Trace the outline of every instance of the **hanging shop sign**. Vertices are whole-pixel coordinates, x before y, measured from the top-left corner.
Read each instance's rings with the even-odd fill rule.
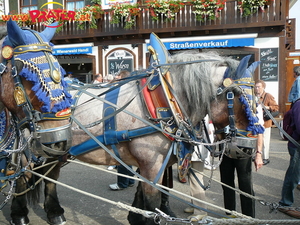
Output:
[[[79,47],[63,48],[54,48],[53,51],[53,55],[65,55],[82,54],[91,54],[92,52],[92,48],[91,46],[88,46],[84,47]]]
[[[187,41],[181,42],[164,42],[164,44],[168,50],[188,49],[208,48],[216,48],[233,47],[252,46],[254,46],[254,38],[242,38],[240,39],[229,39],[209,40]]]

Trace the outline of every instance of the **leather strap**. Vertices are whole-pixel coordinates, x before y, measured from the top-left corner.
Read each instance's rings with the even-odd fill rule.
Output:
[[[161,176],[164,172],[168,162],[169,162],[170,157],[172,152],[174,152],[174,148],[175,150],[177,146],[177,141],[173,141],[171,145],[167,155],[160,169],[153,182],[155,184],[156,184]]]

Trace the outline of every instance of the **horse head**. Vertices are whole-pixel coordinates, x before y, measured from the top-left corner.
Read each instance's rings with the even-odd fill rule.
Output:
[[[33,31],[27,28],[20,28],[13,20],[7,21],[7,35],[1,41],[0,72],[1,76],[0,93],[0,100],[13,116],[17,129],[22,130],[26,128],[31,132],[32,138],[30,145],[31,149],[38,155],[49,156],[64,154],[71,146],[71,130],[69,121],[71,101],[71,96],[66,89],[67,85],[62,78],[65,72],[57,60],[52,54],[52,45],[50,41],[55,33],[55,28],[48,27],[42,32]]]
[[[248,64],[251,56],[250,55],[243,58],[239,63],[237,67],[227,67],[226,71],[223,76],[221,85],[218,88],[216,100],[211,103],[211,118],[216,128],[215,132],[219,140],[222,139],[227,139],[228,147],[225,147],[225,153],[232,158],[246,158],[251,156],[249,149],[255,149],[257,146],[257,139],[258,135],[263,133],[264,129],[258,115],[257,108],[257,104],[255,99],[253,74],[260,62],[254,62],[248,68]]]
[[[231,137],[227,140],[236,140],[235,137],[247,137],[249,139],[257,134],[262,133],[264,129],[258,122],[254,92],[254,83],[252,75],[259,62],[255,62],[248,68],[248,64],[250,56],[245,57],[240,62],[229,57],[224,57],[215,52],[210,52],[202,53],[195,51],[183,51],[170,57],[171,66],[170,71],[173,88],[176,92],[177,100],[185,112],[185,117],[190,119],[192,125],[196,127],[207,114],[213,122],[220,139]],[[245,147],[253,148],[256,142],[253,140],[250,145]]]
[[[234,122],[235,127],[239,130],[243,130],[248,131],[246,135],[243,134],[242,136],[250,136],[253,134],[255,135],[261,131],[261,127],[258,123],[254,90],[254,85],[253,74],[260,62],[254,62],[248,68],[248,63],[251,57],[250,55],[243,58],[239,63],[232,67],[228,66],[221,80],[221,83],[218,87],[216,95],[216,100],[212,102],[211,106],[212,110],[212,117],[215,121],[215,125],[219,128],[229,125]],[[235,118],[235,121],[230,121],[231,116]],[[220,117],[227,117],[227,119],[220,119]]]

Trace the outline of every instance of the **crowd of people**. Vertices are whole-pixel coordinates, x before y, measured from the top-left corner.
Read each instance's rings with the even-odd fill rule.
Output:
[[[118,74],[114,76],[111,74],[106,75],[108,76],[103,76],[102,74],[98,73],[99,74],[95,74],[93,77],[92,83],[95,84],[103,84],[112,82],[118,79],[119,75],[120,74]],[[76,78],[73,76],[73,72],[69,71],[68,71],[65,76],[64,79],[68,84],[72,83],[73,84],[79,84],[84,85],[84,83],[80,81]],[[124,73],[129,71],[120,71],[120,73]]]
[[[267,110],[271,112],[279,111],[279,107],[274,97],[271,93],[266,92],[266,83],[262,80],[255,81],[255,90],[257,106],[257,115],[260,123],[264,128],[263,134],[257,134],[257,144],[255,149],[249,150],[249,157],[233,158],[225,154],[220,165],[220,179],[222,183],[224,208],[232,211],[236,210],[235,184],[235,174],[237,174],[238,183],[238,187],[241,191],[254,196],[252,173],[252,165],[253,161],[256,171],[264,165],[268,165],[271,161],[270,156],[270,151],[271,129],[273,122],[270,117],[266,119],[263,115],[263,111]],[[281,195],[278,205],[278,209],[282,212],[294,217],[300,219],[300,211],[292,206],[294,202],[294,189],[300,189],[300,148],[294,144],[289,139],[287,147],[290,157],[289,165],[284,178]],[[295,80],[289,94],[288,99],[291,104],[293,122],[293,132],[292,136],[299,144],[300,138],[300,100],[300,66],[294,67],[294,74]],[[128,170],[122,165],[108,167],[108,169],[116,169],[120,175],[117,178],[117,182],[109,185],[109,188],[114,191],[122,190],[135,185],[135,180],[121,175],[133,176],[132,172]],[[207,149],[200,145],[195,147],[195,151],[192,157],[191,163],[191,167],[197,171],[203,172],[205,161],[208,161],[211,156]],[[197,173],[193,177],[190,173],[188,179],[191,196],[205,201],[205,192],[198,182],[203,182],[203,174]],[[205,203],[200,203],[196,201],[191,201],[194,205],[204,209],[200,210],[196,207],[187,207],[184,212],[192,214],[187,218],[192,221],[196,221],[200,220],[207,215]],[[240,195],[241,207],[241,212],[245,215],[255,218],[255,199],[242,194]],[[106,82],[112,83],[130,75],[129,71],[122,71],[113,79],[105,80],[102,74],[96,74],[93,83],[96,84]],[[68,73],[68,75],[65,79],[67,82],[72,79],[72,73]],[[229,213],[225,213],[230,217],[235,217]],[[210,165],[210,169],[214,169],[214,165]],[[188,181],[179,180],[184,183]],[[209,122],[209,117],[205,119]],[[201,154],[196,153],[201,151]],[[202,158],[197,157],[201,155]]]

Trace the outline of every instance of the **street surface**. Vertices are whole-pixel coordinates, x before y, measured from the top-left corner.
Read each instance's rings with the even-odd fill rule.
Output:
[[[127,218],[128,211],[120,208],[108,202],[70,190],[65,187],[59,185],[58,190],[60,202],[65,211],[65,216],[67,220],[67,225],[129,225]],[[108,185],[116,182],[116,175],[77,164],[73,163],[63,167],[59,181],[83,191],[108,199],[110,201],[126,203],[131,205],[133,200],[137,184],[133,187],[120,191],[110,191]],[[287,142],[282,140],[279,135],[278,128],[272,128],[272,133],[270,155],[270,164],[265,166],[257,172],[253,171],[254,189],[257,197],[265,201],[277,203],[280,197],[281,188],[285,173],[289,163],[289,155],[287,151]],[[256,218],[267,220],[288,220],[292,218],[280,212],[275,212],[269,213],[269,207],[256,202]],[[39,204],[30,208],[29,216],[31,225],[46,225],[46,215],[43,209],[43,197]],[[207,201],[212,204],[223,207],[223,201],[221,187],[219,183],[212,181],[211,187],[207,192]],[[189,214],[182,212],[188,205],[173,198],[170,201],[171,206],[178,218],[186,218]],[[0,213],[0,225],[8,225],[10,218],[10,200]],[[189,195],[189,188],[188,183],[184,184],[178,182],[176,174],[176,165],[174,165],[174,189]],[[295,189],[295,202],[294,206],[300,206],[300,191]],[[226,214],[221,210],[209,206],[208,209],[222,215]],[[218,169],[214,171],[213,178],[219,181],[219,172]],[[5,196],[0,196],[0,203],[4,202]],[[237,212],[241,212],[239,205],[239,198],[237,198],[238,205]],[[106,171],[107,166],[98,166]],[[205,170],[205,174],[210,175],[210,171]],[[213,213],[208,215],[216,217]],[[189,201],[187,197],[182,198]]]

